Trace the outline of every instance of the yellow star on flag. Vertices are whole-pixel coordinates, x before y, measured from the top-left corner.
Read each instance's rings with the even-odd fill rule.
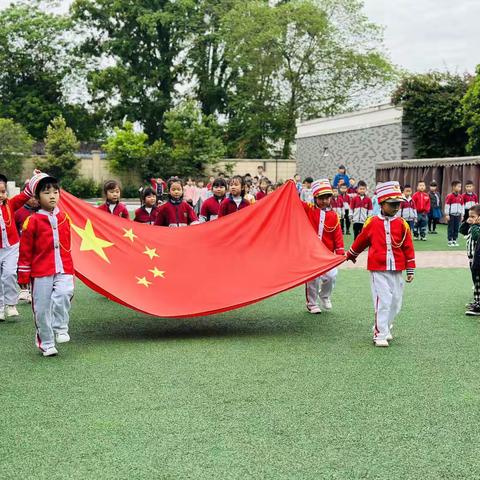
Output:
[[[155,268],[148,271],[151,272],[153,274],[154,278],[159,277],[165,278],[164,276],[165,272],[163,271],[158,270],[157,267],[153,267]]]
[[[130,239],[133,243],[135,238],[138,238],[137,235],[135,235],[132,228],[128,229],[123,228],[124,232],[125,232],[123,236]]]
[[[92,250],[99,256],[108,263],[110,263],[110,261],[105,253],[103,249],[113,246],[114,244],[96,236],[90,219],[87,219],[84,229],[81,228],[72,223],[72,227],[74,230],[80,237],[82,241],[80,247],[80,251],[88,251]]]
[[[136,277],[137,281],[137,284],[144,285],[147,289],[152,283],[153,282],[149,282],[146,278],[147,277],[141,277],[143,278]]]
[[[147,246],[145,246],[146,250],[143,253],[147,255],[152,259],[155,257],[159,257],[159,256],[156,252],[156,248],[151,249]]]

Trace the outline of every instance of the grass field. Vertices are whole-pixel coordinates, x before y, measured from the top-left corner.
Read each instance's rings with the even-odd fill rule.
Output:
[[[468,270],[418,270],[414,284],[406,288],[404,307],[395,328],[396,338],[389,349],[375,349],[371,343],[372,310],[366,271],[340,271],[334,298],[334,311],[315,317],[304,312],[303,289],[297,289],[247,308],[207,318],[183,320],[163,320],[137,314],[94,294],[79,283],[72,312],[72,343],[60,346],[60,356],[43,359],[33,346],[33,329],[29,306],[22,306],[22,320],[0,324],[2,342],[1,391],[0,479],[429,479],[479,479],[480,465],[480,342],[480,320],[464,316],[463,304],[471,298]]]

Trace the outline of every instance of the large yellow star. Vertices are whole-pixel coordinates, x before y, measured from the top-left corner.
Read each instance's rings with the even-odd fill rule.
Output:
[[[153,274],[154,278],[159,277],[165,278],[164,276],[165,272],[163,271],[158,270],[157,267],[153,267],[155,268],[148,271],[151,272]]]
[[[80,237],[82,241],[80,247],[80,251],[88,251],[92,250],[99,256],[104,260],[110,264],[110,261],[103,250],[105,248],[113,246],[114,244],[96,236],[90,219],[87,219],[84,230],[77,226],[72,223],[72,227],[74,230]]]
[[[152,259],[155,257],[159,257],[159,256],[156,252],[156,248],[151,249],[147,246],[146,245],[146,249],[143,253],[147,255]]]
[[[153,283],[151,282],[150,282],[145,278],[147,277],[141,277],[143,278],[136,277],[137,281],[138,284],[143,285],[147,288]]]
[[[133,243],[135,238],[138,238],[137,235],[135,235],[132,228],[128,229],[123,228],[124,232],[125,232],[123,236],[130,239]]]

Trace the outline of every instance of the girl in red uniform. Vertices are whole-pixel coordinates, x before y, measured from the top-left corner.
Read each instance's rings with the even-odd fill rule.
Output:
[[[229,189],[230,193],[223,201],[220,206],[219,213],[219,217],[225,216],[235,212],[250,205],[250,202],[244,199],[245,191],[245,182],[242,176],[237,175],[231,178],[229,184]]]
[[[157,200],[157,196],[155,191],[151,187],[147,187],[143,189],[141,194],[142,198],[142,206],[135,211],[134,221],[141,223],[147,223],[151,225],[154,224],[158,214]]]
[[[68,216],[57,208],[60,192],[57,180],[43,173],[34,176],[30,181],[29,187],[39,201],[40,209],[27,220],[24,225],[20,243],[20,254],[18,264],[18,282],[23,290],[31,284],[33,301],[32,302],[36,331],[36,344],[44,356],[52,356],[58,353],[55,344],[68,342],[70,338],[68,331],[69,325],[69,312],[74,289],[74,269],[71,254],[71,245],[70,222]]]
[[[268,193],[267,191],[270,184],[269,180],[265,177],[261,179],[259,183],[259,189],[257,193],[256,194],[256,201],[260,200],[265,197]]]
[[[199,223],[196,215],[193,209],[183,198],[183,182],[177,177],[171,177],[167,183],[168,195],[169,197],[167,202],[159,207],[155,225],[169,227],[182,227]]]
[[[113,180],[109,180],[105,182],[103,189],[106,200],[106,202],[98,207],[99,209],[120,217],[127,219],[130,219],[127,207],[124,203],[120,202],[121,194],[121,190],[119,182]]]
[[[305,211],[313,227],[322,241],[329,250],[339,255],[344,255],[344,245],[339,216],[330,206],[331,199],[333,194],[332,188],[328,179],[321,179],[312,183],[312,193],[314,200],[314,204],[303,202]],[[335,268],[311,281],[306,283],[306,299],[308,312],[314,314],[320,314],[322,310],[331,310],[332,306],[331,299],[331,295],[334,287],[337,274],[337,269]]]
[[[226,181],[222,178],[216,178],[212,183],[211,190],[212,188],[213,195],[202,203],[200,215],[200,222],[206,222],[214,220],[218,218],[219,213],[220,205],[225,198],[227,186]]]

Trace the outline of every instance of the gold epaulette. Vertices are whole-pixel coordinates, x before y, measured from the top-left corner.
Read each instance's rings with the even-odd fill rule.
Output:
[[[27,230],[31,216],[28,216],[25,220],[22,226],[22,229],[23,231]]]

